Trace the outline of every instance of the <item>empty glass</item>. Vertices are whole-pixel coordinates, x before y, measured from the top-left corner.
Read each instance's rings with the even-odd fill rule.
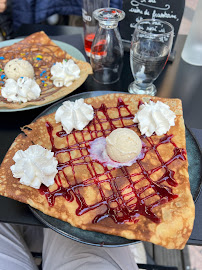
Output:
[[[119,9],[111,8],[104,8],[93,11],[94,18],[99,21],[99,26],[92,44],[91,51],[91,59],[90,59],[93,70],[93,78],[98,82],[104,84],[108,84],[113,83],[119,80],[122,67],[122,60],[124,53],[121,37],[118,28],[118,22],[125,17],[125,13]]]
[[[130,63],[134,80],[129,86],[128,92],[135,94],[146,94],[154,96],[157,90],[153,83],[157,78],[165,66],[167,62],[172,46],[174,31],[173,26],[169,23],[164,21],[152,19],[145,19],[136,24],[131,43],[130,54]]]

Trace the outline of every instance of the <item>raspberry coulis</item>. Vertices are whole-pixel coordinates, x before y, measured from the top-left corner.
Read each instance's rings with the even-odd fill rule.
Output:
[[[102,211],[91,222],[96,223],[109,216],[115,223],[138,222],[138,217],[141,215],[156,223],[160,223],[160,219],[152,210],[158,206],[166,203],[178,197],[178,195],[173,193],[172,187],[176,187],[178,184],[175,179],[175,172],[169,168],[169,165],[176,160],[186,160],[186,151],[180,148],[172,141],[173,135],[165,135],[156,143],[152,137],[140,136],[146,145],[146,150],[141,159],[137,159],[136,164],[139,168],[138,173],[131,173],[130,167],[124,166],[118,169],[128,184],[121,188],[116,184],[120,177],[119,173],[115,176],[113,172],[116,168],[110,168],[105,165],[91,159],[89,151],[89,143],[95,139],[102,136],[107,137],[111,131],[117,128],[116,124],[119,123],[118,127],[137,128],[137,124],[131,122],[134,117],[127,106],[120,97],[118,100],[117,107],[112,107],[108,108],[103,104],[98,108],[94,108],[95,115],[93,119],[84,130],[80,131],[74,130],[71,134],[74,139],[74,143],[69,144],[69,137],[63,129],[55,134],[60,138],[66,137],[67,147],[59,149],[55,145],[52,125],[46,121],[46,127],[49,134],[52,150],[55,156],[61,153],[65,153],[69,155],[69,160],[64,163],[58,163],[58,173],[54,180],[58,188],[51,192],[48,187],[42,185],[40,188],[40,194],[45,195],[50,206],[54,206],[57,196],[63,196],[67,201],[72,202],[75,198],[78,205],[76,211],[76,215],[80,216],[92,210],[102,207]],[[81,189],[83,189],[94,185],[99,193],[99,200],[92,205],[88,205],[81,193]],[[158,166],[149,170],[144,169],[144,160],[146,156],[150,151],[154,151],[159,162]],[[173,150],[173,154],[171,158],[166,161],[163,160],[157,148],[163,144],[172,144]],[[78,181],[75,171],[77,166],[85,165],[86,170],[90,176],[82,181]],[[152,174],[163,169],[163,175],[156,181],[152,180]],[[110,184],[111,194],[107,197],[102,187],[103,184]],[[65,168],[71,166],[73,180],[70,181],[65,173]],[[95,163],[99,163],[102,168],[102,175],[96,171]],[[110,110],[117,110],[117,117],[110,118]],[[67,182],[67,187],[62,187],[61,174]],[[137,184],[146,180],[147,184],[138,188]],[[152,189],[148,196],[142,196],[148,189]],[[72,153],[76,150],[80,154],[75,158]],[[151,203],[147,203],[154,195],[156,199]],[[78,138],[78,133],[82,137],[82,140]],[[80,175],[80,180],[82,179],[82,175]]]

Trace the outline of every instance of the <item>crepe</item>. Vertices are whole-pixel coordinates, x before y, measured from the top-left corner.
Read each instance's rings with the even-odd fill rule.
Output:
[[[166,99],[141,95],[111,94],[84,100],[95,108],[94,118],[83,131],[74,131],[68,135],[62,129],[61,124],[54,121],[54,113],[40,118],[35,122],[22,128],[23,132],[17,137],[6,155],[0,169],[0,194],[28,204],[48,215],[68,222],[72,225],[83,229],[121,236],[130,239],[137,239],[154,243],[170,249],[183,249],[192,231],[195,212],[194,204],[190,190],[188,170],[188,164],[186,152],[185,130],[182,112],[182,107],[180,99]],[[114,168],[106,167],[89,156],[89,143],[96,138],[107,135],[114,129],[120,127],[131,128],[140,135],[137,125],[132,120],[138,109],[139,102],[147,102],[151,99],[155,102],[159,100],[169,105],[176,115],[175,126],[170,128],[169,132],[165,135],[159,136],[154,135],[148,138],[144,136],[139,137],[145,144],[146,153],[144,159],[140,160],[129,167]],[[12,159],[16,151],[20,149],[26,150],[30,144],[38,144],[54,152],[59,162],[57,175],[55,179],[55,184],[49,188],[42,186],[40,191],[20,184],[18,179],[13,178],[10,168],[14,163]]]
[[[29,101],[25,103],[17,103],[9,102],[4,98],[0,95],[0,108],[5,108],[16,109],[21,108],[32,105],[40,105],[45,104],[58,99],[67,95],[79,87],[86,79],[88,75],[92,73],[92,69],[89,63],[82,61],[76,59],[64,51],[59,47],[42,31],[33,34],[27,37],[21,41],[13,44],[13,45],[0,48],[0,75],[1,77],[0,86],[4,85],[6,78],[4,72],[5,64],[14,58],[21,58],[28,61],[33,65],[35,73],[35,78],[41,89],[41,94],[38,99]],[[73,82],[70,86],[66,87],[55,87],[51,79],[51,75],[50,70],[54,63],[63,61],[63,59],[72,59],[79,67],[81,71],[80,73],[80,77]]]

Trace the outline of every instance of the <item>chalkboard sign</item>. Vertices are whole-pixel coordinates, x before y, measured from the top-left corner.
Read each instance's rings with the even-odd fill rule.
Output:
[[[131,41],[132,35],[134,31],[135,25],[138,22],[143,19],[158,19],[166,21],[171,23],[174,27],[174,34],[173,47],[176,40],[181,21],[184,10],[185,0],[123,0],[123,5],[122,9],[125,11],[126,15],[125,19],[120,23],[120,31],[122,39],[126,41]]]

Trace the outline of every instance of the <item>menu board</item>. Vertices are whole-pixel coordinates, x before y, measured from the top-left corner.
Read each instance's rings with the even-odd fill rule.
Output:
[[[126,14],[125,18],[120,24],[120,31],[122,39],[127,41],[131,41],[132,35],[134,31],[135,25],[138,22],[143,19],[158,19],[166,21],[170,23],[174,26],[174,38],[173,45],[174,45],[179,29],[183,13],[184,12],[185,0],[123,0],[123,6],[122,8]]]

